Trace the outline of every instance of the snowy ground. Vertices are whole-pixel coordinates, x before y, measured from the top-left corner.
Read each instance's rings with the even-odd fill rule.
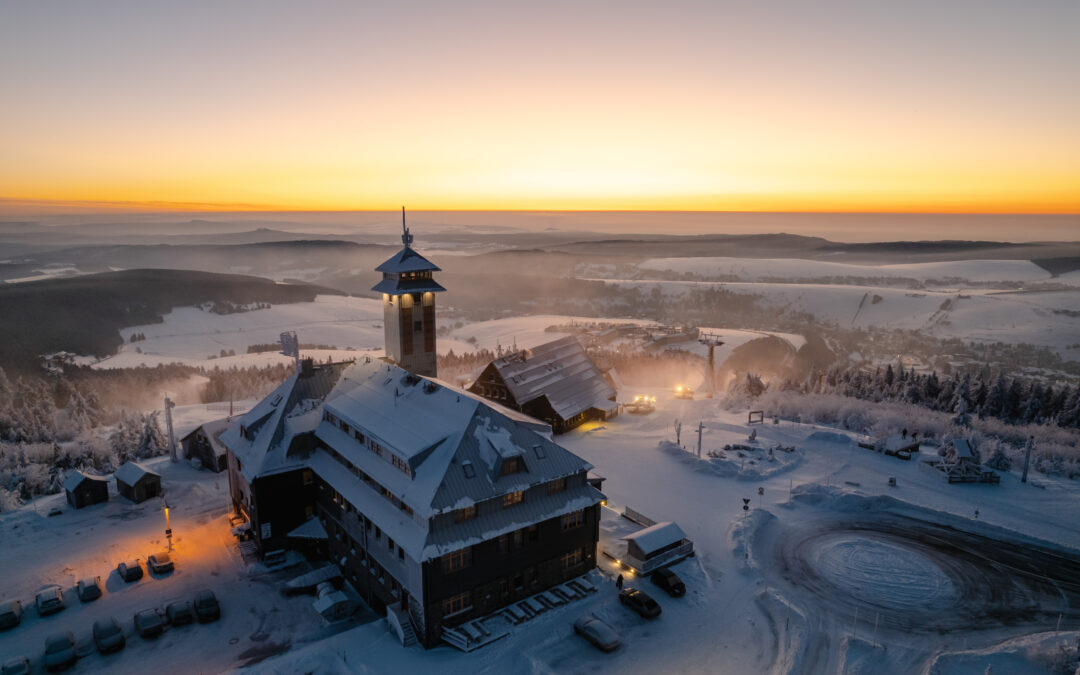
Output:
[[[1023,644],[1075,644],[1080,617],[1028,574],[1009,586],[1001,585],[1005,562],[979,563],[901,536],[901,525],[956,533],[956,543],[1007,541],[996,548],[1023,557],[1026,546],[1036,546],[1064,559],[1063,568],[1041,567],[1039,572],[1052,575],[1080,566],[1080,489],[1072,482],[1041,477],[1023,486],[1016,475],[1004,475],[1001,486],[949,485],[917,465],[861,449],[843,432],[787,422],[757,426],[760,445],[797,445],[799,461],[785,462],[765,479],[760,472],[721,472],[694,456],[696,435],[685,430],[704,420],[703,451],[748,441],[744,413],[727,413],[711,400],[680,401],[658,390],[659,411],[645,416],[627,415],[559,437],[568,448],[589,460],[606,479],[605,533],[626,505],[657,520],[674,520],[694,539],[697,556],[674,567],[689,585],[686,598],[669,598],[641,579],[627,581],[651,591],[665,612],[657,621],[645,621],[618,605],[612,580],[618,570],[607,560],[599,570],[609,579],[600,594],[517,627],[510,636],[467,655],[445,646],[430,651],[400,648],[381,622],[367,624],[259,664],[253,670],[266,673],[317,672],[563,673],[605,670],[629,673],[682,672],[767,673],[980,672],[993,663],[996,673],[1048,673],[1034,662],[1040,648],[1015,646],[1018,637],[1029,636]],[[595,612],[622,634],[623,646],[612,654],[601,654],[571,632],[572,620],[585,612]],[[804,554],[793,559],[813,569],[816,584],[794,586],[773,555],[788,540]],[[968,599],[974,608],[997,618],[966,627]],[[673,440],[675,419],[684,420],[683,451],[659,443]],[[907,612],[926,624],[907,626],[895,618]],[[1059,580],[1063,592],[1075,599],[1080,591]],[[750,517],[744,520],[743,497],[751,499]],[[1058,610],[1063,613],[1061,632],[1054,634]],[[1033,612],[1025,603],[1033,599],[1044,604]],[[1000,575],[984,583],[986,568]],[[889,476],[898,478],[898,487],[887,486]]]

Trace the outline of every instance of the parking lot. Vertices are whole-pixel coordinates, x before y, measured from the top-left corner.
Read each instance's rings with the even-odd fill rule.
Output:
[[[165,522],[160,500],[155,499],[136,505],[111,495],[109,502],[77,510],[67,507],[62,494],[0,517],[0,600],[20,599],[24,610],[22,624],[0,633],[0,653],[6,659],[23,655],[30,658],[35,672],[44,672],[42,660],[46,638],[56,632],[73,631],[80,657],[73,672],[144,672],[148,667],[160,673],[217,672],[285,651],[305,635],[323,634],[324,629],[307,596],[284,598],[279,591],[279,576],[244,561],[229,530],[223,476],[197,471],[183,463],[173,465],[166,462],[154,466],[163,473],[174,535],[174,570],[160,575],[145,569],[147,556],[166,549]],[[219,622],[165,627],[163,635],[151,640],[138,636],[132,617],[143,609],[161,609],[176,600],[193,601],[196,593],[205,587],[215,592],[222,608]],[[94,621],[115,616],[124,631],[127,647],[113,654],[100,655],[93,645],[92,632]],[[56,583],[64,592],[64,610],[40,617],[34,605],[35,594]],[[83,604],[75,591],[78,579],[101,576],[103,595]],[[125,582],[115,570],[119,562],[138,558],[145,574],[139,581]],[[63,515],[48,517],[48,511],[56,505],[64,505]]]

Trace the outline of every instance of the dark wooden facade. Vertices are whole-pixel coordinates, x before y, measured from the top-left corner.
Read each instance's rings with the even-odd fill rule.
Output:
[[[116,479],[117,490],[118,494],[136,503],[140,503],[147,500],[161,495],[161,480],[160,476],[154,473],[146,472],[133,484],[129,484],[119,478]]]
[[[83,478],[78,484],[66,490],[67,502],[77,509],[108,501],[108,481],[104,477],[87,477]]]
[[[554,409],[546,396],[540,396],[524,403],[518,401],[493,363],[485,368],[472,386],[468,390],[473,393],[550,424],[554,433],[564,433],[573,429],[590,420],[606,420],[606,413],[596,408],[590,408],[568,419],[562,418]]]
[[[224,452],[219,453],[212,443],[205,426],[198,427],[181,440],[185,458],[198,458],[203,468],[216,472],[226,471],[228,466],[227,458]]]

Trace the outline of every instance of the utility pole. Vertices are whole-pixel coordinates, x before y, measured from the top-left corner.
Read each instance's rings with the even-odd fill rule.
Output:
[[[165,414],[171,462],[177,462],[178,460],[176,439],[175,438],[173,423],[171,410],[175,407],[175,403],[166,395],[164,402]]]
[[[704,426],[702,422],[699,421],[697,432],[698,436],[697,447],[697,455],[699,459],[701,457],[702,445],[702,434]]]
[[[713,398],[715,391],[714,352],[715,347],[725,344],[720,340],[718,335],[708,334],[704,334],[699,337],[699,343],[706,345],[708,348],[708,368],[706,373],[705,382],[706,398]]]
[[[681,420],[677,419],[674,424],[675,431],[676,435],[676,444],[681,447],[681,431],[682,425]]]
[[[1030,436],[1026,445],[1025,456],[1022,478],[1022,483],[1026,483],[1027,479],[1032,449],[1034,445],[1034,436]]]

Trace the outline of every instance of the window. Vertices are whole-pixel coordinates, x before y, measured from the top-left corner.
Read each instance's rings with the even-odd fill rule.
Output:
[[[392,538],[388,537],[387,540],[388,546],[388,548],[392,553],[395,549],[395,544]]]
[[[405,460],[401,458],[396,455],[391,455],[391,462],[393,466],[401,471],[407,475],[411,475],[411,470],[409,464]]]
[[[455,522],[463,522],[475,518],[477,514],[477,508],[474,504],[457,510],[455,513]]]
[[[400,509],[409,515],[413,515],[413,509],[403,502],[400,502]]]
[[[521,457],[511,457],[503,459],[500,469],[500,474],[504,476],[518,473],[524,470],[524,463]]]
[[[444,617],[461,612],[470,607],[469,596],[469,592],[465,592],[448,598],[443,601],[443,613]]]
[[[464,474],[466,478],[471,478],[475,477],[475,469],[472,463],[468,461],[462,463],[462,469]]]
[[[569,530],[581,526],[584,522],[584,510],[579,510],[563,515],[561,518],[561,524],[562,530]]]
[[[358,430],[354,430],[354,437],[358,442],[363,443],[364,443],[365,439],[364,435]]]
[[[339,428],[343,431],[348,432],[349,430],[349,425],[344,421],[339,421],[338,424]]]
[[[404,553],[403,549],[399,546],[397,550],[399,560],[404,560]]]
[[[305,507],[305,517],[309,517],[313,516],[314,512],[314,507],[310,505],[309,505]]]
[[[538,459],[542,459],[546,458],[546,451],[542,445],[534,445],[533,450]]]
[[[309,469],[305,469],[302,473],[302,479],[303,485],[308,485],[312,483],[313,479],[313,472]]]
[[[371,439],[370,444],[370,450],[380,457],[383,456],[383,447],[377,442]]]
[[[583,550],[579,548],[564,554],[560,558],[561,566],[564,571],[568,570],[578,565],[582,562],[584,557]]]
[[[375,529],[375,538],[380,540],[381,536],[381,532],[380,528],[376,526]]]
[[[456,551],[452,552],[442,556],[441,560],[442,566],[442,570],[444,574],[457,571],[471,565],[472,557],[471,547],[467,547]]]
[[[512,506],[523,502],[524,496],[523,491],[515,491],[504,495],[502,500],[504,508]]]
[[[419,321],[414,321],[414,332],[418,332],[422,331],[423,327],[423,325],[422,321],[417,320]]]
[[[549,495],[558,493],[564,491],[567,486],[567,480],[565,477],[549,482],[547,486],[547,492]]]

